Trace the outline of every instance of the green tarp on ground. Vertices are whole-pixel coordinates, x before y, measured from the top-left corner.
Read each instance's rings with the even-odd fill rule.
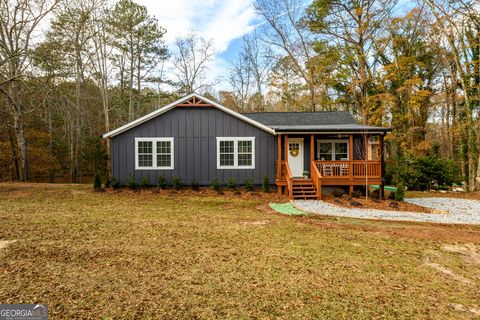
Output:
[[[396,192],[397,190],[397,188],[392,186],[385,186],[384,189],[388,191]],[[377,190],[381,187],[378,185],[369,185],[369,187],[373,189]]]
[[[296,208],[289,202],[286,203],[269,203],[269,206],[274,210],[278,212],[283,214],[294,215],[304,215],[309,213],[300,210]]]

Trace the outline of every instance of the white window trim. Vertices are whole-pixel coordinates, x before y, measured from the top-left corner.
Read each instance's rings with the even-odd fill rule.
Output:
[[[255,137],[217,137],[217,151],[216,149],[217,157],[217,169],[255,169]],[[234,141],[234,166],[220,166],[220,141]],[[252,165],[248,166],[238,166],[238,141],[252,141]]]
[[[135,170],[174,170],[174,137],[161,137],[163,138],[157,137],[152,138],[150,137],[135,137]],[[171,165],[169,166],[157,167],[157,149],[156,142],[169,141],[171,144]],[[152,142],[152,167],[139,167],[138,150],[138,142]]]
[[[350,152],[349,140],[347,139],[331,139],[329,140],[317,139],[317,159],[320,160],[320,143],[328,143],[332,144],[332,160],[327,160],[330,161],[349,161],[350,157],[350,155],[349,150]],[[336,143],[347,143],[347,160],[340,160],[334,159],[335,157],[335,148],[334,144]]]

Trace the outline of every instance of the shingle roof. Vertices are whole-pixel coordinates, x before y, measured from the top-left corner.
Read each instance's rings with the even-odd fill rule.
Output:
[[[344,131],[360,132],[367,131],[378,131],[385,132],[391,130],[388,128],[369,126],[359,124],[349,112],[341,111],[326,111],[322,112],[261,112],[241,113],[251,119],[273,128],[276,132],[283,131],[329,131],[333,132]]]

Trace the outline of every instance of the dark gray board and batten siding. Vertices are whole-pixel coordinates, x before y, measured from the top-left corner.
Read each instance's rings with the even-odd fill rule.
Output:
[[[149,178],[152,184],[156,184],[158,175],[164,175],[171,184],[173,176],[181,177],[183,184],[189,185],[195,178],[201,185],[208,185],[215,176],[223,185],[231,178],[235,179],[239,185],[244,183],[246,179],[252,179],[255,184],[260,184],[267,175],[273,184],[275,177],[275,169],[277,152],[275,136],[235,117],[215,108],[185,108],[177,107],[150,120],[113,137],[111,143],[112,167],[112,175],[124,183],[130,174],[133,174],[138,182],[145,177]],[[135,137],[174,137],[174,170],[135,170]],[[217,169],[217,137],[255,137],[255,169]]]

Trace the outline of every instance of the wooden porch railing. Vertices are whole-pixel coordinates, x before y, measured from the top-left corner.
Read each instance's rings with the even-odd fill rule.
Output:
[[[317,199],[321,199],[321,182],[322,176],[317,166],[314,161],[312,161],[310,166],[311,178],[312,181],[315,186],[316,190]]]
[[[290,199],[293,199],[293,176],[291,172],[290,168],[288,164],[288,161],[284,161],[283,160],[286,174],[286,179],[288,191],[288,195]]]
[[[362,160],[346,161],[321,161],[317,160],[313,162],[321,175],[322,179],[337,178],[341,177],[350,178],[365,177],[367,176],[373,178],[381,178],[381,161],[366,161]]]
[[[286,181],[287,185],[287,191],[290,198],[294,197],[293,196],[293,176],[287,161],[277,161],[277,167],[279,171],[277,173],[277,180],[282,180]]]

